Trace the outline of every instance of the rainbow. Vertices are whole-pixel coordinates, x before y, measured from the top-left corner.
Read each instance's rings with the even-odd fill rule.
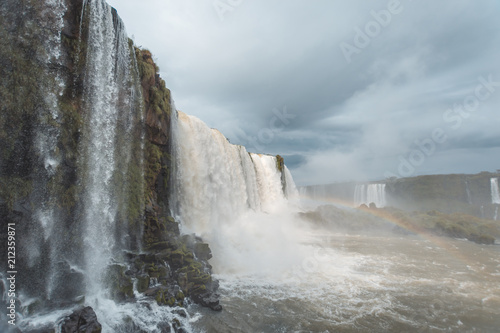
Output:
[[[322,202],[329,203],[340,206],[353,209],[357,209],[363,212],[384,220],[392,224],[419,236],[420,237],[430,242],[436,246],[446,251],[455,258],[465,264],[467,268],[479,272],[481,269],[473,258],[458,250],[458,247],[454,246],[449,240],[449,238],[445,237],[437,236],[426,229],[410,223],[395,215],[383,208],[378,208],[358,207],[353,202],[329,197],[319,199],[310,197],[306,195],[300,194],[301,198]]]

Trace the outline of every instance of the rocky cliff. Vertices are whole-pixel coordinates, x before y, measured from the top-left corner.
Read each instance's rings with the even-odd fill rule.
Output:
[[[219,283],[211,278],[210,248],[197,237],[180,234],[178,224],[170,215],[169,199],[172,171],[171,138],[171,118],[175,113],[170,94],[149,51],[137,48],[126,36],[123,25],[116,12],[102,0],[87,0],[21,1],[7,0],[0,3],[0,218],[4,230],[10,224],[15,227],[17,287],[15,298],[18,318],[58,309],[70,309],[79,304],[92,303],[91,299],[102,297],[118,302],[151,301],[164,306],[182,306],[192,301],[216,310],[221,309],[216,291]],[[7,233],[1,231],[1,253],[7,253]],[[6,262],[2,261],[2,293],[6,292]],[[9,324],[1,321],[0,328],[4,331]],[[133,322],[123,325],[137,328]],[[52,330],[50,322],[45,329]]]

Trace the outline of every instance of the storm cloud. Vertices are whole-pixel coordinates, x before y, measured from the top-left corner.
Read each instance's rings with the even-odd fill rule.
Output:
[[[372,180],[423,174],[492,171],[500,168],[500,65],[500,3],[496,1],[364,1],[298,0],[278,1],[248,0],[184,1],[162,0],[108,0],[118,11],[135,43],[152,51],[160,68],[160,73],[171,90],[178,109],[198,117],[210,126],[218,128],[233,143],[245,145],[249,151],[283,155],[298,185],[355,180]],[[412,167],[407,170],[402,165],[406,163]]]

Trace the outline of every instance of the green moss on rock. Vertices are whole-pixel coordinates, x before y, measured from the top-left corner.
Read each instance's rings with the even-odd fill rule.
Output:
[[[282,173],[284,170],[284,161],[283,157],[279,156],[281,155],[276,155],[276,166],[278,170]]]
[[[107,285],[111,298],[117,301],[124,301],[134,297],[133,288],[133,283],[130,276],[125,275],[126,267],[118,264],[113,264],[108,267],[105,277],[105,281]]]
[[[137,278],[137,291],[140,293],[142,293],[146,291],[149,287],[150,282],[150,278],[149,275],[145,274],[140,276]]]

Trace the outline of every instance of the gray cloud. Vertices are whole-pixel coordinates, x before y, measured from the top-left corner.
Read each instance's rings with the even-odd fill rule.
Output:
[[[496,1],[400,1],[400,12],[391,16],[390,22],[363,48],[347,62],[340,47],[342,42],[353,45],[357,27],[364,30],[368,23],[374,21],[372,11],[379,12],[388,8],[389,1],[317,1],[313,3],[302,0],[282,1],[245,0],[224,14],[222,22],[211,2],[150,0],[139,3],[131,0],[109,0],[125,21],[129,34],[134,36],[136,43],[148,48],[155,54],[163,77],[172,91],[178,108],[199,117],[210,126],[218,128],[234,143],[246,145],[250,150],[289,156],[288,164],[298,184],[349,180],[380,179],[388,172],[397,172],[400,157],[407,158],[417,147],[415,143],[431,137],[434,129],[441,128],[447,136],[446,142],[437,145],[436,151],[414,170],[414,174],[458,172],[474,172],[499,168],[493,154],[500,148],[499,120],[500,86],[455,130],[443,117],[446,110],[473,94],[480,76],[500,81],[498,58],[500,51],[500,4]],[[274,109],[285,109],[296,117],[263,140],[258,139],[269,128]]]

